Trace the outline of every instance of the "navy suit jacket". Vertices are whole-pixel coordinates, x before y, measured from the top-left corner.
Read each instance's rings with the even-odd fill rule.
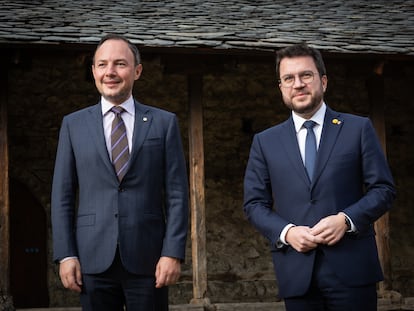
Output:
[[[52,216],[54,261],[70,256],[78,256],[83,273],[99,273],[104,271],[111,265],[118,244],[122,262],[129,272],[144,275],[154,275],[156,264],[161,255],[184,259],[188,222],[188,181],[178,123],[175,115],[166,111],[135,102],[135,118],[132,147],[128,170],[122,181],[118,181],[107,150],[104,135],[102,114],[100,103],[76,112],[64,117],[60,132],[52,189]]]
[[[281,297],[289,297],[303,295],[309,287],[315,258],[315,250],[305,253],[299,253],[291,247],[277,247],[277,242],[284,227],[290,223],[297,225],[313,226],[322,218],[343,211],[351,218],[357,229],[357,234],[346,234],[340,242],[333,246],[320,246],[327,260],[342,281],[350,286],[357,286],[377,282],[383,278],[377,252],[373,222],[390,209],[395,193],[393,180],[384,155],[372,125],[368,118],[335,112],[327,107],[316,163],[314,176],[312,184],[307,176],[300,153],[292,117],[280,124],[255,135],[252,145],[245,175],[244,188],[244,210],[249,221],[270,241],[272,256]]]

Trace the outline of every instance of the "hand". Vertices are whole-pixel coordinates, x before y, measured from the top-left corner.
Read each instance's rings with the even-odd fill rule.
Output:
[[[330,246],[335,244],[340,241],[348,229],[344,219],[345,215],[341,213],[337,214],[326,217],[322,219],[314,226],[310,229],[310,233],[315,236],[322,240],[321,244],[326,244]]]
[[[178,280],[181,272],[181,264],[179,259],[170,257],[161,257],[157,263],[155,276],[156,278],[156,288],[161,288],[161,287],[175,284]]]
[[[318,243],[322,243],[324,241],[320,238],[311,233],[311,229],[306,226],[292,226],[287,232],[285,238],[287,243],[299,252],[307,252],[317,247]]]
[[[77,292],[81,292],[82,281],[80,263],[77,258],[70,258],[60,263],[59,272],[60,278],[64,287],[73,291]]]

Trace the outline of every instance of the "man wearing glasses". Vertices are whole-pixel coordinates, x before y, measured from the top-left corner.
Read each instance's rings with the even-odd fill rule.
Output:
[[[375,242],[374,222],[390,209],[395,196],[394,183],[386,160],[371,122],[366,118],[334,111],[326,105],[323,98],[328,82],[325,66],[320,52],[304,44],[297,44],[278,51],[276,70],[283,101],[292,112],[291,118],[254,136],[244,180],[244,210],[248,219],[258,231],[270,241],[273,261],[280,295],[284,299],[287,311],[320,310],[342,310],[377,311],[376,283],[383,278]]]

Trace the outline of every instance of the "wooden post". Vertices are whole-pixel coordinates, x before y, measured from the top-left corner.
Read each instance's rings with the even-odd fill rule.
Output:
[[[7,62],[0,62],[0,72],[2,73],[0,76],[0,310],[14,310],[10,290],[10,247],[9,210],[9,188],[8,167],[9,163],[8,156],[8,145],[7,122],[7,78],[8,74],[7,67]]]
[[[375,68],[373,74],[367,82],[367,86],[370,105],[370,117],[375,128],[385,155],[386,153],[386,136],[384,110],[384,83],[383,74],[384,62],[380,62]],[[386,291],[390,291],[392,289],[391,278],[391,267],[389,225],[389,214],[385,213],[381,218],[376,221],[375,225],[377,246],[385,280],[379,283],[379,290],[380,296],[383,296]]]
[[[203,83],[201,74],[188,74],[189,120],[189,155],[190,187],[191,219],[192,262],[193,276],[193,298],[190,303],[193,304],[210,304],[210,300],[206,297],[207,291],[207,265],[205,216],[205,201],[204,164],[203,129],[202,94]]]

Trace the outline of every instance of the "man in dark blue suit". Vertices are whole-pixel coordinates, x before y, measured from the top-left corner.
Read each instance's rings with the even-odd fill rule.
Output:
[[[245,175],[244,188],[244,210],[248,219],[259,232],[270,241],[272,256],[279,288],[279,295],[284,298],[287,311],[327,310],[360,311],[377,311],[376,283],[383,279],[375,241],[374,222],[391,208],[395,193],[392,176],[371,122],[366,118],[333,111],[324,102],[323,95],[327,87],[327,75],[320,52],[304,44],[297,44],[278,51],[276,71],[283,100],[292,113],[289,119],[256,135],[253,140]]]
[[[99,103],[64,117],[60,132],[52,189],[52,217],[54,260],[60,264],[59,273],[64,287],[80,293],[82,310],[112,311],[123,310],[144,311],[168,309],[166,286],[176,283],[181,273],[181,263],[184,259],[188,222],[188,185],[186,167],[177,119],[174,114],[157,108],[144,105],[133,99],[132,92],[134,82],[139,79],[142,69],[139,52],[126,38],[116,35],[107,35],[99,42],[94,56],[92,70],[96,86],[101,95]]]

